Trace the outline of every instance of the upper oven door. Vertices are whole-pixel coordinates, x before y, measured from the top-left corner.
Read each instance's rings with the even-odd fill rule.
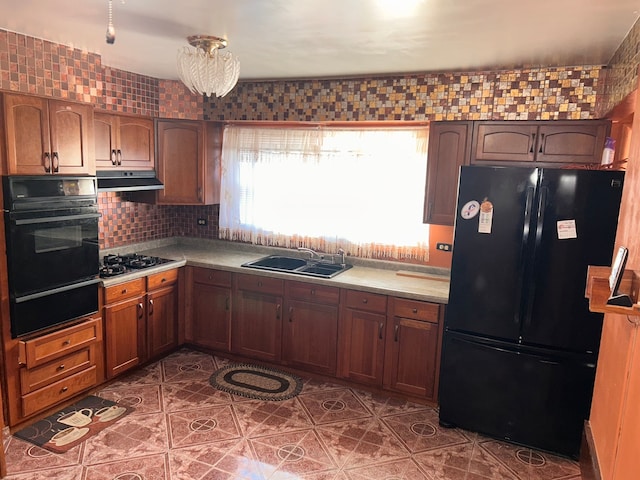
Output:
[[[99,266],[98,225],[99,214],[96,207],[80,208],[34,212],[20,212],[6,213],[8,274],[10,294],[13,299],[26,295],[97,277]]]

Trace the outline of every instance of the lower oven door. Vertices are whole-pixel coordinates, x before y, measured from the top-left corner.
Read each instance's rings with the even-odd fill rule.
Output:
[[[87,281],[17,298],[11,300],[11,329],[12,337],[15,338],[51,327],[97,312],[98,308],[98,290],[100,283],[100,279],[92,279]]]
[[[98,225],[99,214],[96,206],[86,208],[44,212],[19,212],[6,214],[7,238],[7,251],[9,286],[11,297],[15,298],[72,284],[88,279],[95,278],[99,269]]]

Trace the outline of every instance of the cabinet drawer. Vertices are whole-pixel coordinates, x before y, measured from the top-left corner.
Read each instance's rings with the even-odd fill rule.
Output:
[[[91,346],[72,353],[54,361],[32,369],[26,368],[20,369],[21,392],[26,394],[86,369],[95,364],[95,345]]]
[[[393,309],[392,314],[395,316],[404,318],[413,319],[435,323],[438,323],[439,305],[435,304],[412,300],[394,298],[393,303]]]
[[[384,295],[374,294],[352,290],[346,290],[346,298],[345,303],[348,309],[349,308],[374,312],[386,313],[387,303],[387,297]]]
[[[263,293],[277,295],[283,295],[284,289],[284,281],[280,279],[252,275],[238,274],[237,277],[237,288],[240,290],[246,290]]]
[[[93,319],[86,322],[72,326],[38,338],[19,343],[19,356],[20,362],[30,368],[35,367],[64,356],[71,352],[78,350],[91,344],[102,340],[102,336],[101,319]]]
[[[96,365],[70,376],[32,393],[22,396],[22,404],[23,416],[28,416],[38,411],[43,410],[69,398],[82,391],[92,387],[97,383],[97,370]]]
[[[293,299],[326,304],[339,304],[339,288],[335,287],[322,286],[313,284],[292,281],[288,281],[287,286],[288,296]]]
[[[232,276],[231,272],[211,269],[203,268],[193,268],[193,279],[195,283],[200,283],[225,287],[231,287],[231,282]]]
[[[171,285],[177,281],[178,277],[178,269],[173,269],[149,275],[147,278],[147,291],[151,290],[165,286]]]
[[[104,300],[106,304],[114,303],[126,299],[135,297],[141,294],[145,293],[145,277],[110,286],[105,288]]]

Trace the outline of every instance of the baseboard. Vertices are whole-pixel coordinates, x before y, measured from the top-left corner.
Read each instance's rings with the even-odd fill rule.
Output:
[[[600,470],[593,437],[589,422],[585,421],[579,460],[582,480],[602,480],[602,478]]]

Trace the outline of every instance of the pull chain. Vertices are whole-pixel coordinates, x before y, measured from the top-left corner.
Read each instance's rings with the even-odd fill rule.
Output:
[[[113,17],[112,0],[108,0],[108,25],[106,35],[106,42],[109,44],[113,44],[115,41],[115,30],[113,24]]]

